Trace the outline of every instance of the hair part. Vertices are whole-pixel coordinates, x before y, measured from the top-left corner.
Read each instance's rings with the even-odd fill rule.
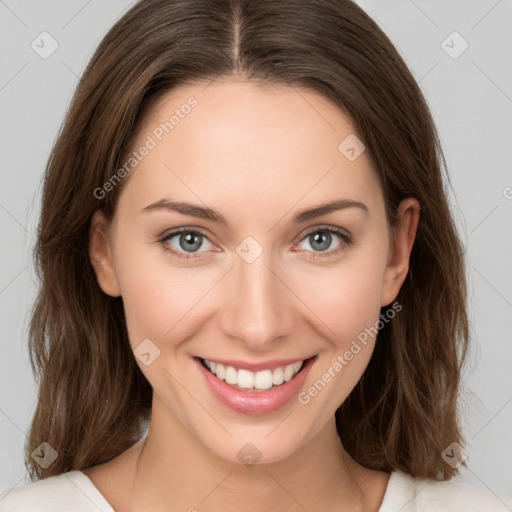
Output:
[[[137,3],[111,28],[98,47],[80,81],[46,167],[35,262],[41,285],[32,313],[29,334],[30,361],[39,384],[38,400],[26,445],[26,465],[32,478],[44,478],[108,461],[138,442],[151,413],[152,388],[136,364],[129,341],[121,297],[110,297],[100,290],[88,253],[91,217],[99,209],[110,219],[126,177],[98,200],[93,191],[104,185],[123,164],[146,113],[159,98],[178,85],[235,76],[264,83],[304,88],[318,92],[351,118],[366,149],[383,190],[388,224],[393,227],[399,201],[412,196],[421,204],[421,214],[407,276],[397,298],[403,310],[380,330],[374,352],[364,375],[335,415],[339,437],[348,454],[365,467],[385,471],[400,470],[417,477],[447,479],[458,473],[441,458],[441,452],[453,442],[463,443],[457,409],[461,371],[468,344],[467,294],[463,252],[444,192],[449,179],[434,123],[420,89],[391,41],[368,15],[351,0],[258,0],[143,0]],[[40,467],[30,455],[45,440],[59,453],[57,459],[47,468]]]

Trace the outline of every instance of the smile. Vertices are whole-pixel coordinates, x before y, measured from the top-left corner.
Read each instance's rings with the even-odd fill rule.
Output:
[[[226,360],[214,360],[194,356],[193,361],[197,369],[203,378],[201,379],[217,401],[236,412],[251,415],[269,414],[291,403],[293,397],[297,395],[304,384],[309,372],[316,361],[318,354],[305,359],[297,358],[283,359],[258,363],[250,363],[242,361]]]
[[[299,361],[274,368],[269,368],[254,372],[247,369],[226,365],[205,359],[200,359],[205,367],[219,379],[230,385],[236,389],[245,390],[267,390],[281,385],[285,382],[290,381],[302,368],[306,360]]]

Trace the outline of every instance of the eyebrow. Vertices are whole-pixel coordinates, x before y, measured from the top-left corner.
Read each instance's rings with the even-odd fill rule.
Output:
[[[204,207],[187,202],[173,201],[166,199],[162,199],[147,206],[140,211],[141,214],[157,210],[166,210],[175,211],[179,213],[204,219],[219,223],[224,225],[230,228],[230,224],[223,215],[207,207]],[[369,211],[366,205],[358,201],[347,199],[338,199],[333,201],[319,205],[309,209],[302,210],[295,214],[292,220],[292,224],[299,224],[330,213],[336,211],[351,208],[359,208],[367,214]]]

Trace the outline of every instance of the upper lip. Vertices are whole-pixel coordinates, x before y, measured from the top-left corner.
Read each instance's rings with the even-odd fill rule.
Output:
[[[289,365],[299,361],[301,362],[306,360],[313,356],[298,358],[278,359],[255,363],[239,360],[231,360],[216,358],[205,357],[200,359],[204,359],[227,366],[231,366],[237,369],[244,369],[253,372],[269,369],[272,370],[276,368]]]

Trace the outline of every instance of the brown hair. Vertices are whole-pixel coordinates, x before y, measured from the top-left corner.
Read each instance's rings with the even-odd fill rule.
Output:
[[[39,384],[38,401],[26,447],[26,464],[33,481],[110,460],[139,440],[151,411],[152,388],[136,364],[128,339],[122,300],[101,292],[87,252],[92,213],[101,208],[110,219],[126,178],[99,200],[94,192],[110,179],[123,162],[146,111],[157,99],[177,85],[235,75],[262,82],[307,88],[323,95],[351,117],[372,161],[384,193],[388,223],[393,227],[398,203],[409,196],[420,200],[421,214],[408,274],[397,298],[403,310],[380,329],[374,353],[359,383],[335,414],[341,443],[352,457],[365,467],[389,471],[398,469],[417,477],[448,479],[458,471],[443,461],[441,452],[453,441],[463,443],[457,409],[461,370],[466,354],[468,338],[465,273],[463,253],[445,195],[446,166],[430,111],[415,80],[389,39],[361,8],[349,0],[143,0],[134,5],[105,35],[80,81],[46,168],[40,223],[35,254],[41,284],[29,327],[31,364]],[[58,453],[57,459],[45,470],[29,456],[41,442],[48,442]]]

